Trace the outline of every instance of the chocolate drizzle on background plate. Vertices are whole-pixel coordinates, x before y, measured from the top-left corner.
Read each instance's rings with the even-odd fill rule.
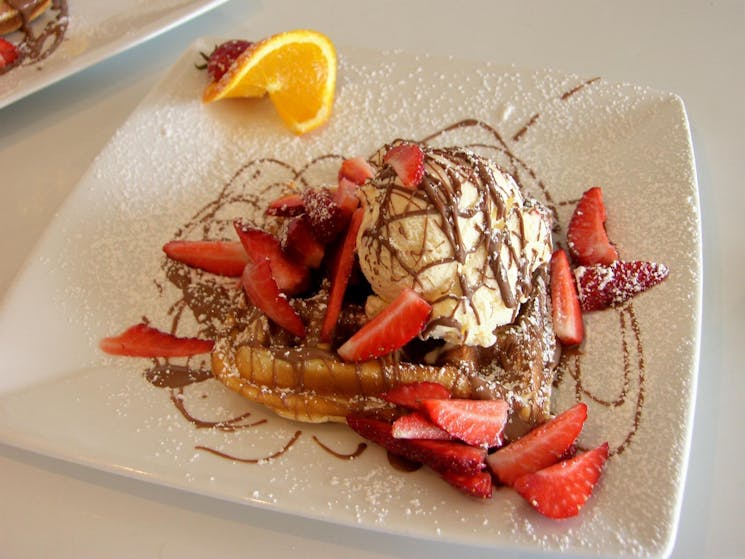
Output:
[[[265,227],[263,208],[268,200],[275,198],[293,184],[305,187],[335,180],[342,154],[326,154],[313,159],[298,169],[286,162],[269,157],[246,162],[219,190],[215,199],[207,203],[174,235],[175,239],[226,239],[233,237],[233,219],[248,213],[258,217],[257,227]],[[564,353],[558,367],[554,387],[572,392],[574,401],[584,401],[596,409],[590,415],[590,421],[608,421],[603,412],[628,411],[630,418],[619,441],[611,441],[611,454],[620,454],[630,447],[643,418],[646,373],[641,328],[631,303],[620,308],[603,311],[617,314],[623,366],[619,372],[622,384],[620,393],[612,398],[603,398],[587,387],[583,354],[577,351]],[[250,322],[250,317],[241,315],[235,298],[243,296],[234,279],[219,278],[169,260],[163,257],[162,278],[155,280],[162,297],[180,294],[170,308],[171,332],[175,334],[213,337],[219,332]],[[461,145],[491,159],[514,178],[521,189],[530,193],[556,214],[557,207],[573,203],[577,200],[555,200],[550,190],[527,163],[513,153],[496,128],[480,120],[465,119],[442,128],[419,141],[435,149],[442,145]],[[197,429],[217,429],[226,432],[248,429],[272,429],[272,420],[250,421],[250,412],[219,421],[204,421],[188,411],[190,398],[198,397],[189,388],[201,382],[213,382],[208,358],[189,358],[179,364],[155,359],[143,375],[153,385],[170,390],[170,402]],[[243,463],[258,464],[282,458],[302,437],[303,431],[297,430],[280,449],[264,457],[243,457],[202,445],[194,447],[220,457]],[[313,434],[311,440],[330,456],[343,460],[350,460],[362,455],[367,447],[363,442],[350,454],[332,448]],[[559,100],[567,100],[598,79],[593,77],[560,95]],[[417,466],[390,459],[395,468],[411,472]],[[530,132],[530,122],[512,140]]]
[[[52,0],[50,9],[33,21],[31,19],[34,3],[27,0],[5,0],[6,4],[18,11],[22,20],[21,29],[17,32],[22,34],[21,42],[15,43],[19,55],[14,62],[0,69],[0,75],[4,74],[21,65],[29,65],[41,62],[54,52],[60,46],[68,27],[68,7],[67,0]]]

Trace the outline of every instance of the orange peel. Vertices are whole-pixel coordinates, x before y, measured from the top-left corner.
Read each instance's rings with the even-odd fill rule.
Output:
[[[296,134],[304,134],[319,127],[329,119],[334,101],[337,72],[337,60],[336,49],[328,37],[316,31],[302,29],[279,33],[254,44],[236,58],[226,73],[219,80],[209,84],[203,94],[203,102],[208,103],[227,98],[256,98],[268,95],[283,122]]]

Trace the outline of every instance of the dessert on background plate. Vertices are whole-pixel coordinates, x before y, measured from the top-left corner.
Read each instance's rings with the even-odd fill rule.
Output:
[[[46,58],[57,49],[64,39],[68,24],[68,9],[67,0],[0,0],[0,76],[18,66],[38,63]]]

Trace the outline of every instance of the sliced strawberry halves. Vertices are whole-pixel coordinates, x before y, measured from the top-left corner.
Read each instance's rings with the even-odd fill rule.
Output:
[[[550,285],[553,326],[556,335],[563,345],[577,345],[583,340],[584,334],[583,318],[576,286],[567,255],[563,250],[559,249],[552,254],[550,265]]]
[[[15,45],[4,39],[0,37],[0,69],[4,68],[14,63],[18,56],[18,51]]]
[[[235,220],[234,225],[237,233],[250,260],[255,264],[265,259],[269,260],[272,275],[281,291],[290,295],[299,293],[308,288],[310,278],[310,271],[308,267],[290,260],[282,250],[280,241],[274,236],[260,229],[251,226],[240,220]]]
[[[301,318],[293,308],[286,297],[280,290],[274,277],[269,259],[265,258],[247,264],[241,278],[242,285],[247,295],[253,304],[265,313],[269,318],[289,332],[301,338],[305,336],[305,327]]]
[[[214,346],[214,341],[191,337],[180,337],[161,331],[146,324],[141,323],[129,328],[119,335],[102,339],[99,344],[100,349],[106,353],[113,355],[136,357],[186,357],[210,352]]]
[[[431,399],[421,401],[424,414],[436,425],[455,437],[471,445],[486,448],[491,448],[501,445],[503,432],[507,421],[509,410],[509,404],[503,400]]]
[[[493,486],[491,475],[487,472],[482,471],[474,474],[462,474],[451,472],[445,472],[441,474],[442,478],[451,485],[462,492],[470,496],[483,499],[487,499],[492,496]]]
[[[348,221],[353,213],[358,207],[360,202],[357,193],[359,186],[353,182],[343,177],[339,181],[338,186],[334,194],[334,202],[338,205],[341,210],[343,219]]]
[[[335,199],[335,193],[327,188],[307,188],[302,194],[305,210],[311,222],[316,237],[322,244],[328,244],[338,237],[347,227],[351,214],[343,210]]]
[[[575,275],[579,291],[579,299],[583,310],[588,312],[618,306],[637,295],[664,281],[669,276],[669,269],[663,264],[653,262],[637,261],[622,261],[618,260],[608,265],[597,265],[575,268]]]
[[[618,253],[615,247],[609,241],[605,227],[606,212],[600,187],[593,187],[583,194],[570,220],[567,237],[570,252],[576,264],[587,265],[600,263],[609,264],[618,258]]]
[[[376,418],[363,415],[354,414],[347,417],[347,423],[352,429],[363,437],[380,445],[390,452],[403,457],[411,461],[424,464],[438,472],[453,472],[469,475],[476,474],[484,469],[484,460],[486,456],[486,450],[454,441],[397,439],[392,436],[392,424]]]
[[[486,449],[472,446],[461,442],[454,441],[416,439],[407,440],[403,439],[396,439],[404,442],[405,453],[404,457],[412,461],[423,463],[437,472],[451,472],[472,475],[477,473],[485,468]]]
[[[417,382],[402,384],[396,386],[381,394],[381,398],[393,404],[413,410],[419,410],[421,407],[421,401],[427,399],[446,399],[451,397],[450,391],[441,384],[432,382],[423,381]]]
[[[587,406],[583,403],[578,403],[551,420],[537,427],[522,437],[512,442],[487,457],[487,464],[499,481],[507,485],[513,485],[516,479],[526,474],[540,470],[555,463],[563,457],[572,446],[580,433],[587,417]]]
[[[248,257],[242,244],[237,241],[197,241],[175,240],[167,243],[163,246],[163,250],[169,258],[214,274],[232,277],[239,277],[248,261]]]
[[[207,64],[207,71],[212,81],[219,81],[238,57],[242,53],[254,43],[244,40],[229,40],[217,46],[208,57]]]
[[[306,215],[298,215],[290,220],[282,243],[282,247],[285,253],[295,262],[307,267],[314,269],[318,268],[321,264],[325,253],[325,247],[318,241],[313,233],[312,225]]]
[[[348,180],[358,185],[362,185],[365,181],[374,176],[374,169],[364,158],[359,156],[343,160],[338,175],[339,181],[343,178]]]
[[[305,211],[305,203],[301,193],[292,193],[280,197],[270,202],[265,213],[269,215],[280,217],[294,217],[303,214]]]
[[[401,181],[402,185],[413,190],[417,188],[421,181],[424,175],[424,153],[419,145],[410,143],[403,143],[395,146],[388,150],[384,157],[383,161],[392,167]]]
[[[356,362],[372,359],[382,356],[402,347],[420,333],[431,313],[431,305],[410,288],[406,288],[382,311],[367,323],[338,349],[338,353],[344,360]]]
[[[559,519],[576,516],[591,494],[599,478],[608,456],[608,444],[604,443],[596,448],[533,473],[527,474],[514,481],[514,489],[542,514],[550,518]]]
[[[330,341],[338,320],[347,286],[351,275],[355,260],[355,250],[357,234],[361,225],[363,217],[363,211],[360,207],[353,215],[343,241],[338,248],[338,252],[334,256],[334,260],[332,268],[331,284],[325,317],[321,327],[320,340],[326,342]]]
[[[428,419],[418,412],[414,412],[400,417],[393,422],[392,429],[392,434],[394,438],[401,439],[417,439],[440,440],[452,440],[454,437],[433,423]]]

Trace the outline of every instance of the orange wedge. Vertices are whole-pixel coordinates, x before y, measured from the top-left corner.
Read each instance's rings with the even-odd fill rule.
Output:
[[[221,79],[208,85],[203,94],[203,102],[212,102],[223,98],[246,97],[260,97],[268,95],[285,124],[298,135],[311,131],[326,122],[330,116],[334,98],[337,70],[337,58],[333,43],[323,34],[309,30],[294,30],[275,35],[256,43],[241,54],[233,63]]]

